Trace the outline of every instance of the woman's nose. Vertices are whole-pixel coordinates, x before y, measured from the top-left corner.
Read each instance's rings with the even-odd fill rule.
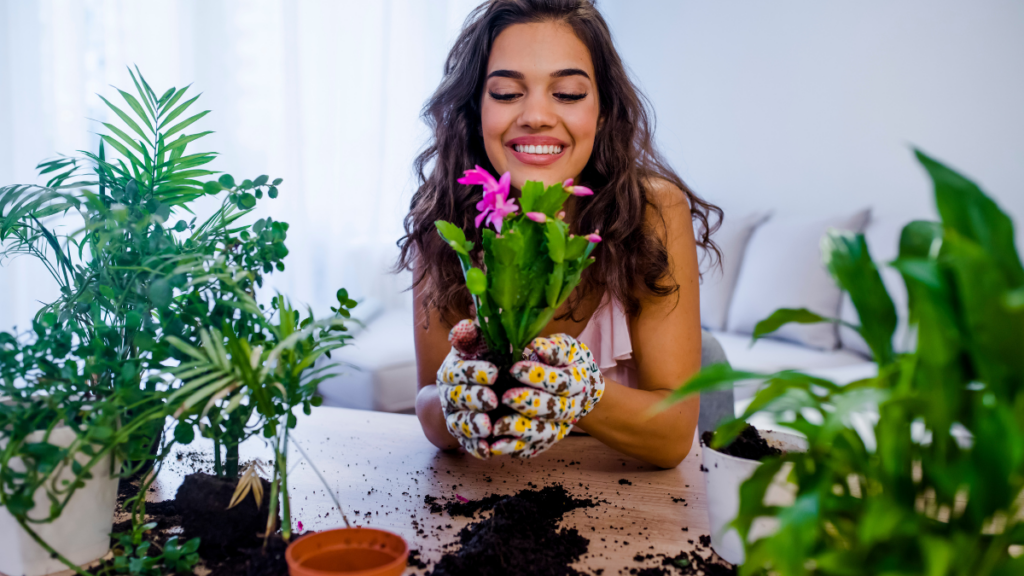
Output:
[[[520,127],[535,129],[545,128],[554,126],[557,122],[557,116],[554,111],[553,104],[546,94],[529,95],[525,98],[523,110],[519,118],[519,123]]]

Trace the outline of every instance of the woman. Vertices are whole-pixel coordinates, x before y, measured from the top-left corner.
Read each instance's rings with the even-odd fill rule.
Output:
[[[457,384],[441,365],[471,364],[485,385],[494,381],[495,367],[476,358],[472,325],[463,321],[451,334],[456,347],[449,346],[450,328],[474,314],[455,253],[438,237],[433,222],[443,219],[461,226],[472,237],[480,188],[457,183],[464,171],[478,165],[495,174],[509,172],[515,190],[529,179],[551,184],[569,179],[594,191],[593,196],[571,196],[566,206],[566,220],[577,234],[599,230],[603,239],[581,283],[541,335],[558,335],[539,342],[539,347],[562,352],[589,350],[586,362],[604,388],[587,408],[571,413],[569,421],[618,451],[666,468],[678,466],[691,448],[699,410],[697,396],[650,417],[649,410],[700,368],[701,338],[699,320],[697,247],[718,254],[710,238],[709,214],[722,211],[697,197],[665,163],[655,149],[645,103],[628,78],[604,20],[589,0],[490,0],[472,12],[448,57],[441,85],[425,107],[424,117],[433,130],[434,140],[415,162],[421,181],[406,218],[399,267],[413,270],[418,378],[417,414],[428,440],[443,450],[462,446],[480,458],[494,453],[537,454],[564,434],[535,441],[522,434],[514,445],[489,446],[484,438],[502,423],[489,421],[484,412],[496,403],[486,386],[473,386],[474,393],[457,402],[438,396],[438,386]],[[567,417],[520,410],[522,427],[545,431]],[[571,368],[566,364],[557,365],[558,353],[534,357],[532,366],[555,371]],[[473,427],[448,425],[471,416]],[[701,223],[695,239],[693,220]],[[500,401],[519,410],[505,398]]]

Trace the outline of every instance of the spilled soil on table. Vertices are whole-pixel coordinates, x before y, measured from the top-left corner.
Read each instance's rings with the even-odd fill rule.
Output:
[[[523,490],[512,495],[493,494],[478,500],[443,501],[437,497],[425,496],[431,512],[473,518],[479,513],[491,511],[491,516],[468,525],[459,532],[456,541],[446,544],[444,548],[456,548],[444,554],[426,575],[431,576],[498,576],[528,574],[543,576],[580,576],[587,574],[602,576],[605,571],[582,572],[572,566],[588,551],[590,540],[580,534],[576,528],[560,528],[559,524],[566,513],[576,509],[597,507],[604,502],[586,498],[575,498],[559,483],[539,489]],[[718,576],[735,575],[735,569],[710,551],[710,537],[701,536],[694,552],[681,552],[674,556],[663,554],[636,555],[634,562],[655,565],[643,567],[624,567],[619,573],[645,576],[668,575],[672,574]],[[415,560],[410,556],[410,566],[421,569],[429,567],[416,555]],[[699,555],[706,549],[709,554]]]
[[[759,461],[767,457],[782,455],[781,449],[770,446],[753,425],[747,425],[738,437],[729,444],[716,450],[722,453],[736,457],[750,460]],[[709,430],[704,432],[701,437],[703,445],[710,447],[715,433]]]

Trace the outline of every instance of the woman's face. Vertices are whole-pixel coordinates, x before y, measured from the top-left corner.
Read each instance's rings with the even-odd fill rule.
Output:
[[[481,105],[482,134],[487,155],[498,174],[510,171],[512,185],[520,189],[528,179],[550,185],[579,176],[591,156],[599,118],[599,104],[592,61],[588,50],[567,24],[552,22],[511,25],[498,35],[492,46]]]

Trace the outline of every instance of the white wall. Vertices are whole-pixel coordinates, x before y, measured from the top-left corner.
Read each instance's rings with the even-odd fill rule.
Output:
[[[866,206],[903,216],[932,216],[934,212],[927,179],[914,160],[909,146],[915,145],[974,178],[1019,224],[1024,224],[1024,2],[1012,0],[901,0],[783,1],[599,0],[598,5],[610,24],[618,48],[637,82],[651,99],[658,118],[658,140],[674,168],[699,193],[737,215],[756,208],[775,208],[778,212],[833,213]],[[1024,248],[1022,231],[1017,246]]]

